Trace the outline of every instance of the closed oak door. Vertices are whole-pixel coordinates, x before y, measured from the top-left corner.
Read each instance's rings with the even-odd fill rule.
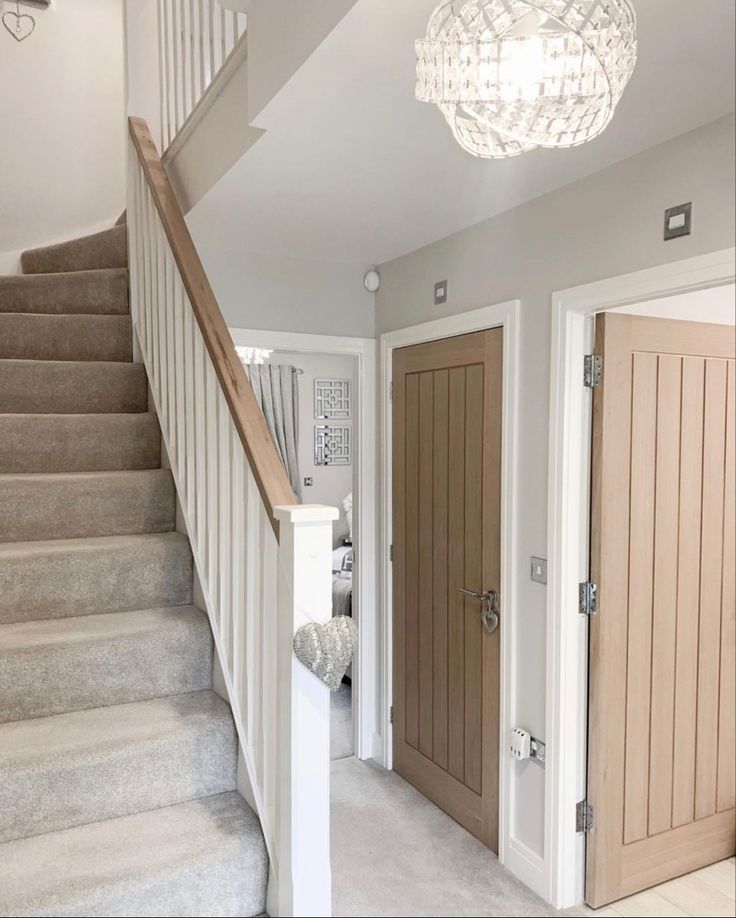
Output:
[[[597,319],[597,353],[603,354],[603,383],[594,391],[591,577],[599,586],[599,613],[591,619],[589,726],[588,800],[594,811],[594,832],[588,837],[586,899],[596,907],[734,854],[735,846],[735,724],[734,465],[734,327],[609,314]]]
[[[503,616],[500,588],[501,410],[503,329],[494,329],[395,350],[393,362],[393,470],[394,770],[496,852],[498,845],[499,650]]]

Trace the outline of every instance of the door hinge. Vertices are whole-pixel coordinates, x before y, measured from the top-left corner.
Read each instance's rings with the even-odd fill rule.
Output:
[[[389,720],[390,724],[393,724],[394,720],[394,710],[393,706],[390,706],[389,716]]]
[[[584,359],[584,386],[590,388],[594,388],[601,385],[603,372],[603,357],[599,355],[586,355]]]
[[[587,800],[582,800],[576,806],[576,833],[586,834],[592,832],[594,828],[594,810],[592,806],[588,804]]]
[[[392,401],[393,397],[394,391],[394,386],[393,381],[391,381],[389,387],[389,397]]]
[[[595,615],[598,611],[598,585],[589,581],[579,584],[579,610],[580,614],[589,615]]]
[[[389,547],[389,559],[392,563],[394,559],[394,548],[392,543]]]

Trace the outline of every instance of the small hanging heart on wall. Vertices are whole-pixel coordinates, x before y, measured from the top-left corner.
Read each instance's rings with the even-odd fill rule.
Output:
[[[7,30],[18,42],[22,42],[32,34],[36,25],[35,19],[30,15],[14,11],[6,11],[2,16],[2,23]]]
[[[302,664],[328,686],[333,691],[337,691],[350,664],[357,645],[358,637],[357,625],[351,617],[339,615],[326,624],[307,624],[298,629],[294,638],[294,650],[297,657]]]

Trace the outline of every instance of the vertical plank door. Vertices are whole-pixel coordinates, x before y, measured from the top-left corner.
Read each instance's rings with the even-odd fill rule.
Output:
[[[735,618],[734,573],[734,415],[734,327],[622,315],[610,313],[596,319],[596,353],[603,355],[603,383],[594,390],[591,577],[599,586],[599,613],[590,620],[590,661],[588,800],[594,810],[594,829],[588,841],[586,899],[594,908],[729,856],[736,850],[735,810],[734,667]]]
[[[496,852],[498,842],[499,629],[489,633],[480,618],[484,603],[460,592],[463,588],[477,594],[500,589],[501,410],[503,329],[494,329],[395,350],[393,361],[393,476],[394,770]]]

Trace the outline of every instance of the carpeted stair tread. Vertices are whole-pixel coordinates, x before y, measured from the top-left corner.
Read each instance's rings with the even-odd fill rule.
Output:
[[[55,620],[0,625],[0,722],[9,722],[208,689],[212,688],[213,645],[208,620],[204,613],[192,606],[111,613]]]
[[[170,470],[158,470],[46,474],[12,474],[0,476],[0,542],[35,541],[45,539],[66,539],[172,531],[175,524],[175,493]]]
[[[133,332],[129,308],[125,213],[111,230],[22,253],[23,276],[0,277],[0,916],[239,916],[264,914],[269,863],[258,819],[238,793],[238,740],[229,704],[213,691],[214,642],[208,616],[193,604],[193,560],[188,537],[176,531],[176,495],[171,470],[161,468],[161,430],[150,405],[145,366],[133,363]]]
[[[161,436],[156,415],[152,413],[133,414],[71,415],[39,414],[0,414],[0,473],[134,470],[160,468],[161,458]]]
[[[24,274],[56,273],[127,267],[127,226],[121,225],[104,231],[57,244],[28,250],[21,254],[21,266]]]
[[[125,315],[129,313],[127,268],[122,267],[83,271],[78,271],[50,274],[33,274],[0,276],[0,312],[18,313],[67,314],[100,314]]]
[[[60,618],[190,604],[192,600],[192,557],[188,539],[179,532],[26,542],[0,542],[0,624]]]
[[[148,389],[145,368],[140,364],[118,362],[30,360],[0,359],[0,413],[40,413],[67,414],[90,413],[124,413],[145,412],[148,408]]]
[[[129,316],[104,315],[56,315],[9,313],[0,312],[0,359],[76,361],[132,361],[132,340],[131,321]]]
[[[212,691],[203,691],[10,723],[0,724],[0,844],[11,840],[168,806],[237,789],[237,739],[229,705]]]
[[[6,843],[0,847],[0,913],[8,918],[46,916],[194,916],[201,918],[258,915],[264,911],[268,867],[267,856],[258,820],[239,795],[231,792],[148,812]]]

